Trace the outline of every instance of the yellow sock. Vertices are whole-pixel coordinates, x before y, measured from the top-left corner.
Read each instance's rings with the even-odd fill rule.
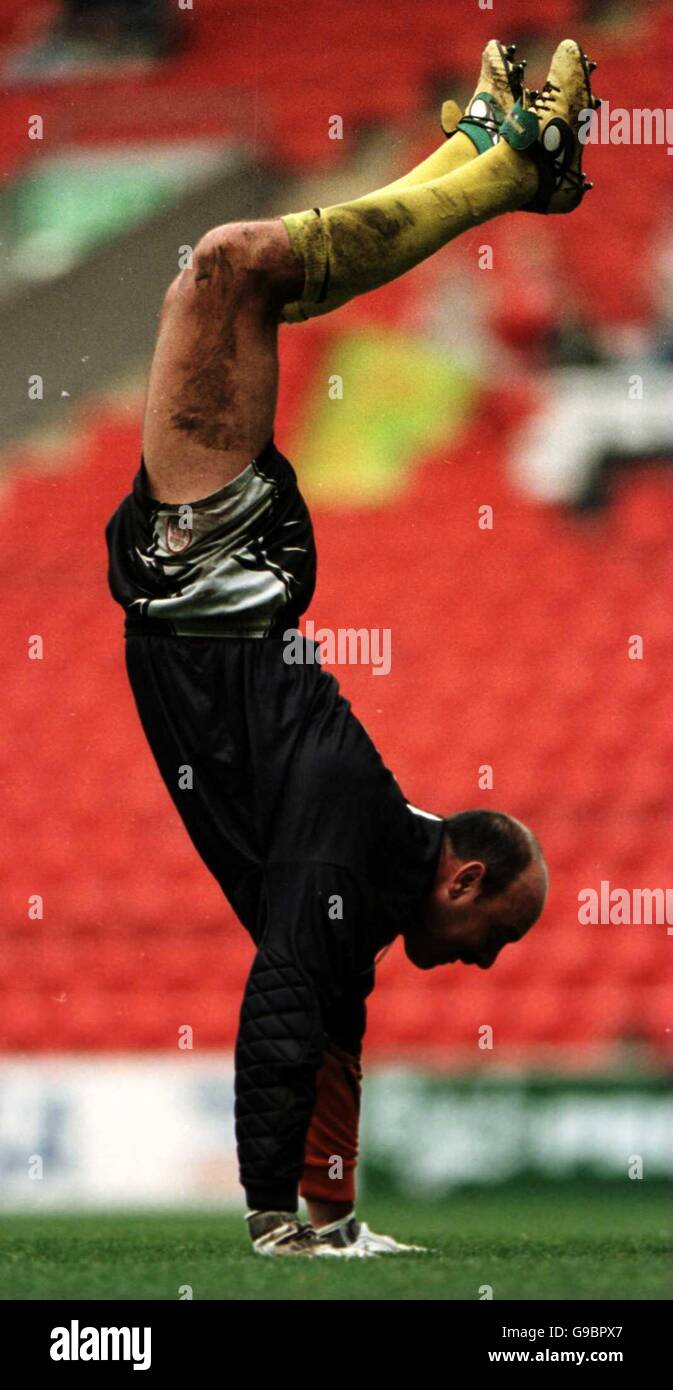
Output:
[[[452,101],[446,101],[443,108],[443,123],[447,133],[453,130],[453,134],[424,160],[410,171],[376,192],[390,192],[428,182],[447,175],[471,160],[479,156],[479,152],[472,139],[457,127],[462,115],[460,108]]]
[[[479,157],[479,152],[471,139],[462,131],[457,130],[455,134],[417,166],[381,191],[396,191],[401,188],[410,187],[433,181],[438,178],[443,177],[470,161]]]
[[[538,187],[538,175],[534,163],[502,141],[492,149],[433,181],[378,191],[351,202],[321,210],[314,209],[282,217],[293,247],[306,268],[302,301],[284,306],[283,319],[288,322],[301,321],[327,312],[404,274],[464,231],[505,212],[519,208],[533,197]]]

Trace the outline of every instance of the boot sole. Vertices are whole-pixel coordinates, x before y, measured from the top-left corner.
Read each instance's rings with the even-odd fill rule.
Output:
[[[537,199],[522,210],[549,215],[565,215],[576,210],[581,204],[585,195],[587,188],[581,186],[576,192],[576,201],[569,200],[568,205],[562,209],[551,210],[549,205],[561,191],[561,188],[551,194],[546,207],[540,205]],[[573,136],[576,154],[576,158],[568,167],[564,176],[570,175],[576,177],[582,186],[584,180],[583,163],[584,147],[578,136],[577,131],[567,121],[566,123]],[[587,59],[581,46],[577,45],[587,97],[583,110],[595,109],[595,99],[592,91],[591,74]]]

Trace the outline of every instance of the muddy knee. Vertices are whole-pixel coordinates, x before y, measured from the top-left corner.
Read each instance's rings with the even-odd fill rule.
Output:
[[[191,280],[195,291],[208,286],[226,295],[241,288],[263,299],[274,300],[288,293],[295,293],[303,280],[303,269],[297,261],[282,224],[280,219],[268,222],[228,223],[207,232],[196,245],[192,260]]]

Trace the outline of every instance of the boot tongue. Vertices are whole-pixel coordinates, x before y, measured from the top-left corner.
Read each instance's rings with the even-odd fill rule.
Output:
[[[513,149],[519,152],[528,150],[536,144],[539,136],[540,125],[538,117],[532,110],[524,109],[519,101],[517,102],[503,124],[500,131],[501,137],[507,141]]]
[[[440,121],[442,130],[448,139],[454,134],[456,130],[462,115],[462,111],[456,102],[451,99],[447,99],[442,104]]]

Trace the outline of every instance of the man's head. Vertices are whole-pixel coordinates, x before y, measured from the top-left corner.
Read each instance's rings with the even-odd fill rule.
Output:
[[[444,820],[445,833],[434,886],[423,917],[405,933],[405,948],[408,958],[421,969],[460,961],[488,969],[506,943],[520,940],[541,914],[547,894],[548,873],[539,842],[525,825],[504,813],[478,810],[459,813]]]

